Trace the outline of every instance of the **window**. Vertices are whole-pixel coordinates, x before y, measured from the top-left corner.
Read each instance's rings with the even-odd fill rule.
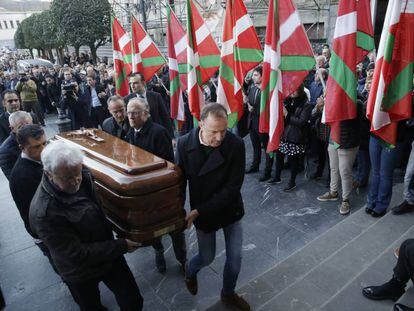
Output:
[[[5,28],[6,29],[8,29],[8,26],[7,21],[3,21]]]
[[[16,21],[17,26],[20,26],[20,22],[21,21],[17,20]]]
[[[10,21],[10,25],[13,30],[14,28],[14,23],[11,19]]]

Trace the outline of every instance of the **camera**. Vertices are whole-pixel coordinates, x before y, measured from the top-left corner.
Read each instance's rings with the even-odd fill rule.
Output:
[[[70,95],[74,94],[74,92],[76,88],[76,83],[74,82],[67,82],[69,83],[62,84],[61,89],[63,91],[65,91],[66,95]]]
[[[29,80],[25,73],[20,73],[20,78],[19,80],[21,83],[26,82]]]

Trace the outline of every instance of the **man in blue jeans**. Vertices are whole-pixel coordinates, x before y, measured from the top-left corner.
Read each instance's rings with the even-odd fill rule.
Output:
[[[221,293],[221,299],[225,304],[235,307],[240,310],[250,310],[249,304],[240,296],[235,293],[236,284],[241,265],[242,237],[242,225],[240,221],[244,214],[243,202],[240,190],[244,180],[245,154],[244,141],[227,130],[227,111],[222,105],[215,103],[209,103],[204,106],[201,113],[199,126],[179,139],[177,145],[176,163],[182,170],[185,181],[181,192],[185,198],[186,185],[188,181],[191,211],[186,218],[188,229],[194,223],[196,228],[198,244],[198,252],[186,266],[185,280],[187,288],[192,295],[196,295],[198,290],[197,273],[204,267],[209,265],[215,259],[216,245],[216,231],[222,229],[224,232],[226,248],[226,260],[223,275],[223,287]]]

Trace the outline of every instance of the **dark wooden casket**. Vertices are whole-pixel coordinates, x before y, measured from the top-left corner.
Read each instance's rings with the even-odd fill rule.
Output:
[[[185,225],[185,212],[180,194],[180,188],[183,181],[180,169],[173,164],[107,133],[100,130],[89,130],[85,131],[76,131],[57,134],[54,138],[78,145],[85,153],[84,165],[90,169],[95,179],[96,188],[102,202],[104,211],[114,230],[118,235],[146,245],[152,244],[154,239],[168,233],[183,230]]]

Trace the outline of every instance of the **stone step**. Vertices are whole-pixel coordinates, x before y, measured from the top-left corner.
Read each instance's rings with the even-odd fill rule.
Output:
[[[390,301],[376,301],[367,299],[363,296],[361,291],[363,287],[383,284],[391,278],[393,273],[392,270],[397,261],[394,255],[394,249],[400,246],[403,241],[414,236],[414,227],[412,227],[403,234],[400,238],[386,248],[366,269],[361,271],[357,276],[348,282],[340,291],[321,306],[320,310],[325,311],[330,311],[337,310],[344,311],[363,310],[388,311],[393,308],[394,302]]]
[[[413,225],[414,215],[407,215],[397,216],[388,214],[380,219],[376,219],[365,213],[363,207],[359,211],[347,217],[341,222],[274,267],[263,274],[247,283],[238,290],[250,303],[254,310],[318,310],[343,289],[363,271],[367,270],[370,265],[400,239]],[[403,186],[398,184],[395,188],[391,206],[398,203],[402,197]],[[208,310],[220,310],[224,307],[217,303]],[[382,272],[386,280],[386,272],[392,270],[392,263],[388,270]],[[358,295],[362,295],[359,290]]]

